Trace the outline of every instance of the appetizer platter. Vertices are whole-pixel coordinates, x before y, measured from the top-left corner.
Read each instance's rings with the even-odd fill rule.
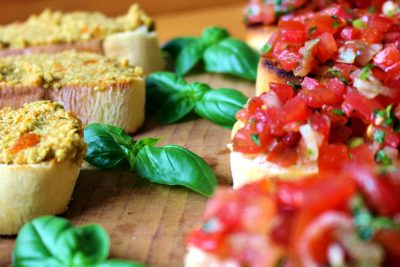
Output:
[[[213,267],[394,267],[400,264],[400,101],[399,73],[400,51],[400,3],[396,1],[251,1],[246,6],[238,4],[232,16],[246,30],[247,38],[239,39],[227,29],[210,24],[186,37],[174,33],[159,44],[155,22],[134,3],[125,15],[113,18],[97,12],[66,12],[46,10],[23,21],[0,26],[0,178],[0,266],[114,266],[135,267],[158,266]],[[236,15],[244,10],[244,18],[241,22]]]

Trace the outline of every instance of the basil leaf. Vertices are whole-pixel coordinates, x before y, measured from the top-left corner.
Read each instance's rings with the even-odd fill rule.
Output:
[[[214,90],[211,90],[205,93],[202,99],[197,104],[195,108],[195,112],[202,117],[215,123],[223,127],[231,129],[236,122],[235,116],[238,111],[241,110],[246,103],[248,99],[244,94],[239,91],[230,89],[218,89]]]
[[[94,123],[87,126],[84,131],[84,139],[88,146],[87,154],[85,160],[94,166],[106,169],[117,169],[128,167],[132,161],[134,163],[135,156],[132,149],[135,143],[135,141],[121,128],[110,125]]]
[[[178,121],[191,112],[195,106],[196,102],[190,98],[186,98],[179,94],[172,94],[168,99],[162,106],[158,112],[157,120],[161,124],[169,124],[174,123]]]
[[[182,50],[185,47],[196,41],[199,38],[193,37],[180,37],[173,39],[166,43],[161,47],[162,51],[166,52],[169,55],[174,58],[178,56],[178,55]]]
[[[177,185],[184,186],[206,196],[211,196],[217,185],[217,181],[212,169],[204,160],[192,152],[184,148],[172,145],[161,147],[152,147],[146,146],[138,153],[136,162],[135,169],[139,176],[143,177],[155,183],[170,185]]]
[[[146,109],[149,111],[157,111],[169,96],[172,93],[179,90],[183,90],[187,85],[186,81],[172,73],[168,72],[155,72],[148,76],[146,80]]]
[[[200,39],[193,42],[183,48],[181,52],[178,56],[176,62],[176,66],[175,71],[178,76],[182,76],[186,75],[189,71],[193,69],[194,66],[202,60],[204,52],[207,47],[205,43]]]
[[[59,267],[82,266],[113,267],[144,267],[144,265],[132,262],[127,262],[119,260],[106,260],[108,256],[110,242],[107,234],[101,226],[97,225],[91,225],[79,227],[73,227],[68,220],[52,216],[44,216],[33,220],[23,226],[18,235],[13,253],[13,267]]]
[[[108,236],[104,229],[98,225],[90,225],[81,227],[70,228],[65,231],[58,237],[56,249],[57,252],[56,257],[61,261],[66,261],[68,258],[69,265],[76,266],[85,266],[106,260],[108,256],[109,248],[110,244]]]
[[[208,28],[207,28],[203,31],[202,36],[203,41],[209,46],[217,43],[226,38],[230,37],[230,35],[228,31],[226,29],[218,27],[210,27]]]
[[[139,263],[122,261],[123,260],[110,260],[94,265],[94,267],[147,267],[144,265]]]
[[[259,54],[253,50],[245,43],[239,40],[228,38],[206,49],[204,55],[205,69],[209,72],[225,73],[255,81],[257,76],[257,70],[259,58]]]

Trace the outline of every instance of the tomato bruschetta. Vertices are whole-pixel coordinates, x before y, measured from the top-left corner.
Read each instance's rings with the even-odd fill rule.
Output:
[[[283,0],[279,1],[271,0],[264,1],[258,0],[250,0],[245,9],[246,39],[249,45],[258,50],[261,51],[269,38],[277,28],[278,20],[282,17],[288,17],[305,13],[311,11],[318,11],[334,3],[339,3],[347,8],[368,8],[370,12],[380,12],[384,1],[380,0],[365,0],[351,1],[341,0],[337,1],[333,0],[326,1],[312,0],[314,1],[298,0]],[[387,9],[392,8],[388,4]]]
[[[365,153],[363,148],[357,152],[352,150],[352,155],[357,159],[352,163],[344,162],[341,168],[339,161],[334,172],[327,171],[300,181],[292,182],[264,180],[249,184],[235,191],[228,189],[220,189],[207,205],[202,227],[189,235],[187,241],[188,248],[185,260],[185,267],[238,267],[242,266],[257,267],[294,267],[351,266],[388,267],[397,266],[400,261],[400,179],[399,169],[384,168],[373,163],[372,154]]]

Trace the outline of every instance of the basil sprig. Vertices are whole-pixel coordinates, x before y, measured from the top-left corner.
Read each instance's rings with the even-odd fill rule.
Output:
[[[231,38],[229,32],[222,28],[216,27],[209,27],[204,30],[201,37],[196,38],[192,37],[180,37],[172,40],[165,44],[162,49],[172,58],[175,59],[175,71],[179,76],[183,76],[190,72],[193,68],[203,62],[204,67],[207,72],[223,73],[232,75],[251,80],[256,80],[257,74],[257,69],[259,58],[259,54],[244,42],[236,39]]]
[[[186,149],[175,145],[171,145],[160,147],[153,147],[160,140],[153,138],[144,138],[137,141],[133,140],[123,129],[110,125],[96,123],[86,126],[84,133],[84,139],[88,146],[88,151],[85,159],[91,164],[96,167],[104,169],[120,169],[129,168],[140,176],[152,182],[165,185],[177,185],[186,187],[205,196],[211,196],[217,185],[216,177],[210,166],[200,157]]]
[[[68,220],[52,216],[45,216],[33,220],[22,227],[17,238],[13,253],[13,267],[67,267],[76,266],[99,267],[144,267],[146,266],[138,263],[119,260],[107,260],[109,253],[110,243],[108,235],[104,229],[98,225],[90,225],[78,227],[73,227]]]
[[[374,216],[369,210],[366,205],[364,200],[360,194],[352,199],[351,203],[351,207],[354,218],[354,223],[356,227],[357,233],[360,238],[364,240],[368,240],[372,238],[377,231],[382,230],[395,230],[400,232],[400,224],[396,222],[392,219],[388,217],[378,216]]]
[[[187,83],[184,79],[179,77],[172,73],[164,72],[158,72],[150,75],[146,80],[147,94],[147,104],[150,110],[157,111],[158,115],[158,122],[161,124],[168,124],[177,122],[193,111],[198,115],[216,124],[226,128],[231,129],[236,121],[235,115],[246,103],[248,98],[244,94],[237,90],[224,88],[218,89],[212,89],[207,84],[195,82],[196,83]]]

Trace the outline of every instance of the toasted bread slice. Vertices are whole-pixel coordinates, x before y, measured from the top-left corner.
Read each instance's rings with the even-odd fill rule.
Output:
[[[24,103],[45,99],[62,103],[66,109],[70,110],[80,118],[85,125],[94,122],[112,124],[123,128],[130,133],[135,132],[142,124],[144,120],[145,94],[144,76],[140,68],[128,66],[126,62],[121,62],[114,60],[108,59],[100,55],[88,53],[79,53],[71,51],[61,53],[51,54],[28,55],[0,58],[0,107],[9,106],[15,108],[21,107]]]
[[[247,26],[246,31],[246,40],[247,44],[253,48],[258,51],[262,51],[262,49],[276,29],[275,25],[253,25],[251,26]]]
[[[136,5],[132,5],[127,14],[116,18],[111,18],[99,13],[91,13],[81,12],[63,13],[59,11],[46,10],[38,15],[32,15],[27,21],[20,23],[18,22],[3,26],[0,26],[0,56],[7,56],[27,54],[48,53],[55,53],[72,49],[78,51],[99,53],[109,57],[121,59],[127,59],[131,65],[143,67],[145,73],[161,70],[164,68],[164,61],[158,44],[157,35],[154,29],[154,22]]]
[[[72,194],[80,169],[86,149],[83,137],[83,125],[70,111],[65,111],[60,104],[47,101],[40,101],[27,104],[17,111],[7,107],[0,111],[0,235],[9,235],[16,234],[22,225],[36,216],[60,214],[65,211]]]
[[[239,152],[236,152],[231,149],[230,156],[230,161],[233,184],[234,189],[239,188],[246,184],[268,178],[276,178],[286,180],[290,180],[299,179],[306,176],[318,173],[318,166],[317,162],[299,163],[288,168],[284,168],[278,165],[268,161],[265,154],[247,154]],[[242,122],[239,121],[234,124],[231,134],[231,139],[233,139],[239,129],[240,129],[244,126]]]

